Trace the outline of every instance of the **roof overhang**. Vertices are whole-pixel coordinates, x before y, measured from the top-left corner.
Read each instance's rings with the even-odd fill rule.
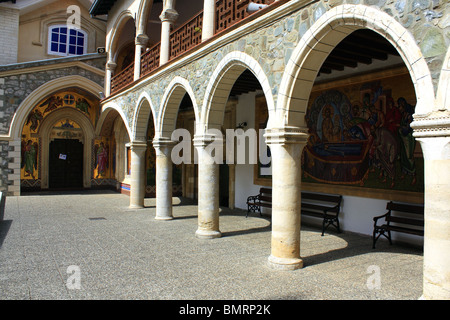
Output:
[[[105,15],[107,15],[117,0],[95,0],[91,7],[89,11],[92,16]]]

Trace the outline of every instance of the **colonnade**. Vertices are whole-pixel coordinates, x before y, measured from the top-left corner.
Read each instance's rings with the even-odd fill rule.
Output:
[[[177,20],[179,15],[175,8],[176,0],[168,0],[163,2],[163,9],[159,17],[161,21],[161,32],[160,55],[160,67],[169,61],[170,51],[170,38],[171,28]],[[141,56],[145,50],[149,39],[145,32],[145,27],[141,21],[141,24],[136,27],[135,46],[134,73],[134,81],[138,80],[141,75]],[[204,0],[204,10],[202,30],[202,42],[210,38],[214,35],[215,23],[215,0]],[[111,81],[117,66],[116,62],[114,60],[114,52],[108,52],[108,60],[106,64],[105,85],[105,96],[107,97],[111,95]]]

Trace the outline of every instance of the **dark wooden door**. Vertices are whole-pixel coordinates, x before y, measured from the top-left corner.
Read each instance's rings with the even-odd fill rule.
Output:
[[[49,160],[49,188],[82,188],[83,184],[83,145],[79,140],[63,139],[55,139],[50,143]]]

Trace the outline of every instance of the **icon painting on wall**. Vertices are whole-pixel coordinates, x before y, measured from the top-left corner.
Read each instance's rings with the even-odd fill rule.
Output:
[[[419,144],[415,141],[411,127],[416,101],[414,87],[407,72],[399,71],[393,75],[385,76],[380,72],[373,81],[366,76],[356,77],[315,85],[312,90],[309,100],[309,106],[305,115],[309,136],[307,143],[303,150],[302,161],[302,183],[311,183],[327,192],[332,192],[329,188],[334,185],[358,187],[375,190],[403,191],[423,193],[424,187],[423,156]],[[259,103],[257,98],[255,111],[256,129],[264,129],[268,118],[266,103]],[[255,169],[255,181],[259,184],[269,185],[271,176],[262,176],[261,171],[263,166],[260,162]]]

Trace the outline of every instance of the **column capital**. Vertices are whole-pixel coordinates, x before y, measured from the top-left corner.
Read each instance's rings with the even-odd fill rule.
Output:
[[[139,45],[146,46],[149,40],[149,37],[145,34],[138,34],[135,38],[135,45]]]
[[[143,152],[147,150],[147,142],[143,141],[133,141],[129,144],[130,146],[132,151],[137,152],[135,153]]]
[[[218,131],[215,133],[211,132],[200,135],[195,135],[193,139],[193,143],[194,147],[204,148],[211,144],[212,143],[222,143],[223,145],[223,135],[222,133],[218,134],[220,132]]]
[[[293,127],[284,127],[280,128],[270,128],[265,130],[264,136],[266,140],[266,145],[272,145],[276,144],[280,145],[293,144],[306,144],[308,137],[307,128]]]
[[[414,116],[414,120],[411,124],[411,128],[414,130],[413,135],[416,138],[442,137],[450,137],[450,111],[436,111],[424,116]]]
[[[173,23],[177,20],[179,15],[177,11],[174,9],[169,8],[169,9],[164,10],[159,17],[162,22],[167,21],[171,23]]]
[[[152,142],[154,148],[160,148],[167,147],[172,148],[177,142],[165,137],[157,137],[153,139]]]
[[[107,69],[105,70],[114,71],[116,69],[117,65],[114,61],[108,61],[106,64],[105,68]]]

